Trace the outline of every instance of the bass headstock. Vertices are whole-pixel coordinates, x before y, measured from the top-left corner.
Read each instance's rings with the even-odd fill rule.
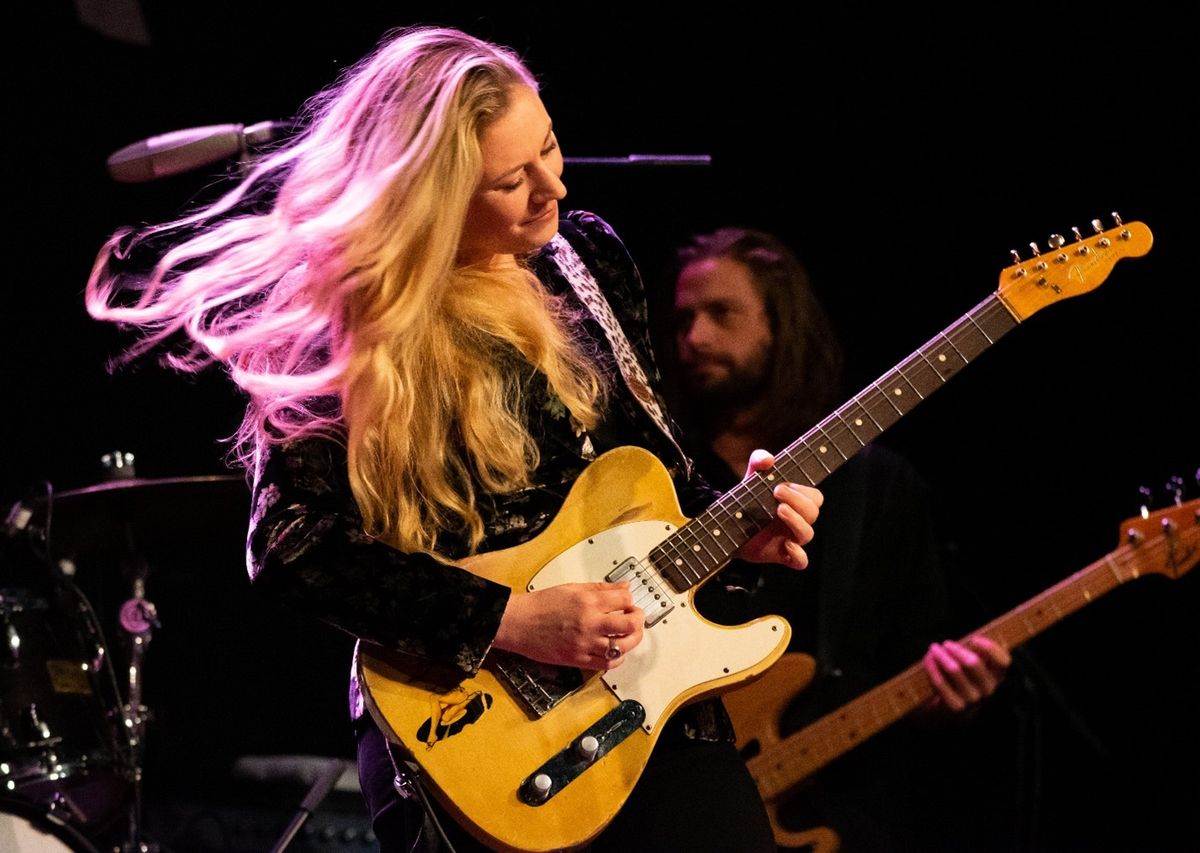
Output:
[[[1154,512],[1145,511],[1140,515],[1127,520],[1121,525],[1120,542],[1132,546],[1138,571],[1164,574],[1174,579],[1182,576],[1200,561],[1200,497]]]

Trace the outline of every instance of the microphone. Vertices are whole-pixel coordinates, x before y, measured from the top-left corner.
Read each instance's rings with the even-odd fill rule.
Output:
[[[292,122],[263,121],[249,126],[238,124],[221,124],[185,129],[155,136],[128,145],[109,156],[107,163],[110,176],[118,182],[137,183],[186,172],[235,156],[242,156],[251,148],[292,133],[295,128]]]

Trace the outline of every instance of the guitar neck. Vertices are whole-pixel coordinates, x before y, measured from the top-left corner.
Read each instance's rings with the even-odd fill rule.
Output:
[[[749,769],[765,799],[770,801],[855,746],[911,712],[934,695],[933,686],[921,663],[917,663],[836,711],[817,720],[748,760]],[[1157,566],[1159,556],[1166,563],[1168,544],[1164,539],[1138,546],[1126,544],[976,631],[1011,650],[1123,583],[1138,578],[1148,562]]]
[[[1015,315],[993,294],[894,367],[778,454],[773,469],[749,478],[722,496],[714,504],[658,546],[649,557],[679,592],[697,585],[728,563],[731,555],[772,520],[777,502],[772,495],[773,487],[783,480],[816,486],[1017,325]]]

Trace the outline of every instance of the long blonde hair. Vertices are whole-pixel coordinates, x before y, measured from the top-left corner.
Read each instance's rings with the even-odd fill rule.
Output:
[[[102,248],[87,284],[86,305],[92,316],[142,328],[144,335],[124,356],[129,359],[185,334],[188,346],[168,353],[167,362],[189,372],[219,360],[251,399],[234,445],[241,463],[253,466],[269,445],[315,434],[334,435],[347,443],[350,482],[368,533],[407,550],[433,550],[443,530],[463,535],[473,549],[485,535],[476,490],[503,492],[527,485],[539,453],[525,422],[523,388],[531,373],[540,371],[581,427],[595,426],[604,383],[583,345],[572,338],[564,307],[524,268],[501,272],[456,266],[456,256],[470,199],[481,177],[480,135],[507,110],[512,87],[537,84],[513,52],[451,29],[422,27],[398,31],[307,105],[307,129],[290,145],[264,158],[237,187],[205,210],[164,225],[116,234]],[[187,237],[164,253],[136,286],[112,264],[148,237],[177,233]]]

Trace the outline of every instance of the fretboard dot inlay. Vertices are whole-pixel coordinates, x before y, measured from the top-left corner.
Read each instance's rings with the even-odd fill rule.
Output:
[[[697,544],[693,546],[693,550],[696,552],[700,552],[700,546],[701,545]]]
[[[902,396],[903,392],[901,388],[896,388],[893,393],[897,396]]]
[[[945,354],[939,354],[938,357],[939,362],[944,362],[948,359],[947,358]]]
[[[825,446],[821,446],[818,448],[819,452],[823,454],[827,453],[827,447]]]

